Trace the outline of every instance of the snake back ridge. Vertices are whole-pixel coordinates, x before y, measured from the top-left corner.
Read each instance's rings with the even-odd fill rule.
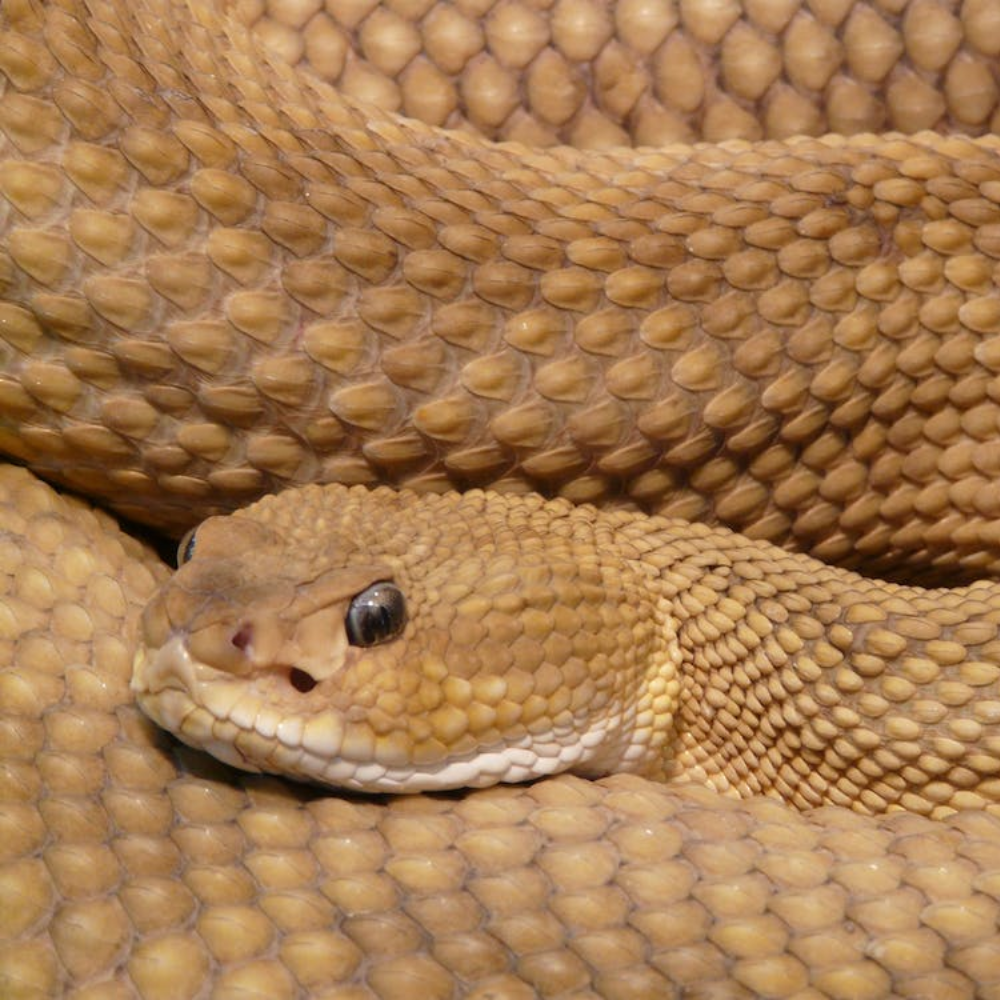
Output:
[[[3,129],[3,448],[11,455],[130,516],[176,530],[283,486],[315,481],[405,485],[422,490],[491,485],[716,522],[841,563],[981,572],[997,569],[996,425],[991,400],[1000,354],[993,276],[1000,247],[995,8],[986,0],[951,6],[920,0],[896,16],[865,5],[719,7],[597,3],[563,0],[550,14],[501,3],[475,29],[472,12],[417,4],[403,13],[336,4],[342,23],[306,4],[277,7],[256,28],[277,44],[301,19],[303,46],[264,49],[233,15],[200,2],[36,4],[5,3]],[[353,91],[406,105],[428,60],[451,78],[457,107],[430,126],[357,103]],[[495,142],[443,126],[472,118],[496,138],[613,143],[612,112],[653,147],[578,150]],[[561,93],[571,135],[529,128],[526,121],[556,117]],[[339,90],[282,61],[310,53]],[[956,134],[877,137],[866,129],[955,129]],[[475,95],[508,95],[501,124]],[[606,78],[624,59],[635,70],[619,93]],[[339,77],[331,54],[357,34]],[[564,64],[572,86],[542,86],[553,71]],[[789,138],[786,129],[817,135],[835,127],[859,135]],[[671,92],[679,103],[666,117],[651,108]],[[717,141],[694,149],[670,141],[702,135]],[[396,91],[371,83],[395,65]],[[502,40],[523,38],[523,66]]]

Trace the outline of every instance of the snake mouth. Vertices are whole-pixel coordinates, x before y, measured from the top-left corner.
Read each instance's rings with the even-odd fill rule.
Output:
[[[281,774],[301,781],[365,792],[412,792],[484,787],[500,783],[523,782],[568,770],[587,775],[606,773],[597,763],[609,735],[628,722],[615,714],[583,728],[577,725],[554,727],[543,732],[522,732],[459,752],[444,751],[440,758],[426,762],[413,761],[404,745],[376,736],[367,724],[349,721],[337,710],[319,710],[308,716],[286,710],[279,713],[254,687],[254,678],[237,678],[193,659],[181,636],[175,636],[157,650],[140,650],[136,655],[131,686],[143,711],[184,743],[207,752],[227,764],[246,771]],[[297,691],[314,688],[320,683],[305,670],[296,667],[270,674]]]

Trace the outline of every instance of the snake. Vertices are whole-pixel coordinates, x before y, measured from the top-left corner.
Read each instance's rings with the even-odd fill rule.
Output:
[[[1000,820],[996,817],[996,591],[985,577],[997,571],[996,449],[997,58],[1000,14],[989,0],[901,5],[683,2],[441,4],[285,3],[216,7],[194,0],[4,2],[0,19],[0,449],[19,464],[0,471],[1,992],[6,996],[743,997],[993,996],[1000,987]],[[34,478],[30,471],[174,538],[198,523],[177,574],[107,514]],[[319,722],[248,709],[231,673],[285,706],[311,698]],[[330,641],[340,649],[354,702],[331,684]],[[230,765],[349,785],[337,792]],[[136,698],[182,736],[179,744],[140,713]],[[294,487],[228,518],[257,496]]]

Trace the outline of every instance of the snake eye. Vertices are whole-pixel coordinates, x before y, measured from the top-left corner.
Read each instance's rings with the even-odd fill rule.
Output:
[[[196,545],[196,534],[197,528],[188,531],[183,537],[178,545],[177,556],[178,566],[184,565],[193,557]]]
[[[403,630],[406,622],[406,604],[402,591],[392,582],[377,582],[353,598],[346,614],[345,624],[348,641],[355,646],[367,647],[379,644],[394,638]]]

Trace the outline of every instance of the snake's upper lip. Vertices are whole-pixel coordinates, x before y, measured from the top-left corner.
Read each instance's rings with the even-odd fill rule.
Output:
[[[433,763],[418,765],[397,756],[379,742],[363,719],[355,723],[342,713],[329,708],[306,715],[283,711],[256,690],[251,678],[238,678],[193,659],[182,635],[175,635],[159,649],[138,652],[131,686],[146,713],[189,745],[205,750],[226,763],[251,771],[268,770],[331,785],[367,791],[416,791],[488,785],[501,781],[519,781],[585,765],[617,722],[606,720],[582,734],[574,727],[548,733],[527,734],[446,756]],[[306,671],[292,667],[287,675],[291,687],[318,683]]]
[[[244,733],[278,741],[288,747],[305,749],[331,756],[341,754],[344,724],[333,712],[324,712],[308,722],[294,714],[284,716],[255,691],[247,678],[234,678],[226,672],[200,662],[192,656],[182,635],[177,634],[156,650],[140,649],[135,658],[131,686],[145,711],[171,731],[182,737],[192,735],[187,730],[189,717],[200,710],[220,724],[231,723]],[[319,682],[302,668],[293,667],[287,672],[291,687],[303,694],[311,690]]]

